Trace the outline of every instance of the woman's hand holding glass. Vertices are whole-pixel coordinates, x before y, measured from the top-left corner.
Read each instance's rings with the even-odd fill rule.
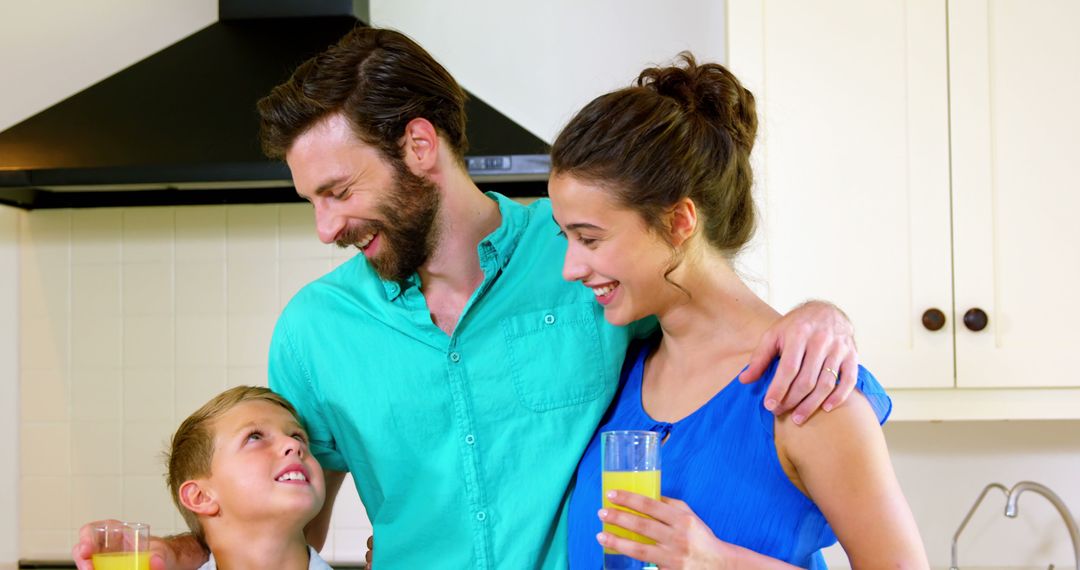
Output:
[[[598,514],[602,521],[628,530],[653,540],[656,544],[645,544],[603,532],[598,534],[597,539],[604,547],[642,561],[653,563],[663,570],[682,570],[698,568],[719,569],[727,568],[737,554],[733,546],[717,539],[707,525],[682,501],[665,497],[658,501],[635,493],[623,491],[610,491],[607,497],[612,503],[640,513],[644,516],[616,509],[602,509]]]

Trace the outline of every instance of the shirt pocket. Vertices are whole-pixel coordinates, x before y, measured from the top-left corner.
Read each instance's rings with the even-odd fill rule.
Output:
[[[600,339],[592,300],[503,318],[501,322],[507,345],[511,373],[515,391],[525,408],[540,412],[591,402],[604,393],[607,376],[607,357]]]

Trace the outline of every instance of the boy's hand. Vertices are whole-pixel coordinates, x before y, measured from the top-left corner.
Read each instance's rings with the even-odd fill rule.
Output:
[[[780,362],[766,394],[766,407],[776,415],[792,411],[795,424],[802,424],[820,408],[827,412],[843,403],[854,389],[858,373],[858,365],[853,326],[844,313],[832,304],[820,301],[810,301],[792,310],[766,332],[754,353],[746,371],[739,378],[744,383],[755,381],[766,371],[775,356],[779,353]]]

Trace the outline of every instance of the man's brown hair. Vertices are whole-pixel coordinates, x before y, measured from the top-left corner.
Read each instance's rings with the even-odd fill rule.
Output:
[[[180,487],[187,481],[211,475],[211,465],[214,453],[214,421],[241,403],[251,401],[263,401],[278,405],[287,411],[302,425],[300,418],[294,407],[284,398],[265,387],[247,386],[238,386],[221,393],[202,406],[183,421],[173,436],[167,458],[167,481],[173,500],[194,536],[206,547],[204,532],[196,514],[184,507],[180,500]]]
[[[264,153],[270,158],[282,159],[295,140],[319,121],[334,113],[342,113],[359,139],[380,149],[382,156],[392,162],[402,161],[403,153],[399,143],[407,125],[412,119],[423,118],[432,123],[450,146],[461,164],[467,148],[465,106],[466,94],[444,67],[414,41],[398,31],[358,26],[325,51],[301,64],[286,82],[276,87],[256,105],[261,119],[261,142]]]

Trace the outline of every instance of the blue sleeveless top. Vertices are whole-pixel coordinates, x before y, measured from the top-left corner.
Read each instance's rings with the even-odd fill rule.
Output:
[[[658,345],[660,334],[629,349],[618,391],[579,464],[569,504],[568,538],[570,569],[600,569],[603,561],[602,549],[595,537],[603,528],[597,512],[601,507],[601,465],[599,433],[610,430],[652,430],[669,437],[662,446],[661,495],[685,501],[719,539],[806,568],[827,568],[820,550],[838,541],[818,507],[791,483],[780,464],[774,439],[774,415],[763,407],[764,397],[779,362],[775,360],[759,381],[745,385],[733,380],[698,410],[674,424],[654,420],[642,409],[641,389],[645,359]],[[870,372],[860,366],[856,387],[866,396],[881,424],[891,412],[891,400]]]

